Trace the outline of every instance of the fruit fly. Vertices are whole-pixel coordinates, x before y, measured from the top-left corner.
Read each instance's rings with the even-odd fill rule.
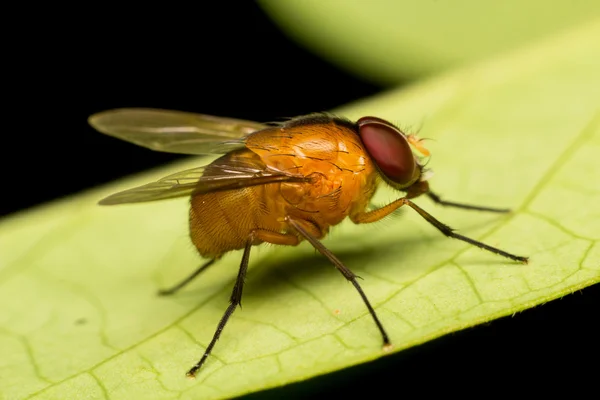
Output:
[[[153,150],[194,155],[203,154],[224,154],[210,164],[176,173],[145,185],[114,194],[100,201],[104,205],[144,202],[191,195],[189,218],[190,237],[200,255],[209,260],[180,283],[158,293],[169,296],[179,290],[229,251],[243,249],[242,259],[229,303],[206,350],[199,360],[186,374],[192,378],[204,364],[234,311],[240,304],[252,246],[264,243],[295,246],[305,240],[330,261],[356,289],[380,332],[385,348],[391,345],[388,334],[357,280],[357,276],[320,242],[331,228],[348,217],[356,224],[377,222],[403,206],[410,207],[445,236],[457,239],[514,261],[526,263],[527,257],[518,256],[459,234],[413,202],[413,198],[426,195],[437,204],[481,211],[504,212],[508,210],[462,204],[443,200],[429,189],[426,170],[422,161],[429,153],[417,137],[405,133],[391,123],[376,117],[362,117],[355,122],[325,113],[311,114],[290,119],[282,123],[269,124],[176,111],[131,108],[105,111],[91,116],[89,122],[98,131]],[[387,184],[405,195],[380,208],[369,209],[370,202],[380,184]]]

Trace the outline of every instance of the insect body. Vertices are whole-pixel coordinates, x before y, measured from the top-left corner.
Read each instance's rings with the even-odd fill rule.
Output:
[[[243,248],[249,236],[255,235],[254,244],[262,242],[291,245],[298,244],[300,237],[295,233],[291,232],[286,218],[302,221],[317,239],[324,237],[331,226],[336,225],[349,215],[354,215],[366,208],[367,203],[375,189],[376,175],[374,166],[369,158],[363,156],[359,138],[349,129],[332,121],[314,118],[310,130],[304,123],[296,125],[290,124],[286,127],[266,129],[252,134],[245,139],[245,148],[231,152],[216,161],[204,171],[206,176],[212,173],[213,166],[217,166],[217,174],[223,165],[252,164],[258,171],[268,169],[298,177],[297,181],[283,181],[277,184],[256,185],[226,192],[214,192],[193,196],[190,217],[191,238],[202,256],[218,257],[226,251]]]
[[[425,194],[439,204],[483,211],[504,212],[509,210],[475,206],[443,201],[431,192],[418,153],[429,154],[419,141],[386,121],[375,117],[364,117],[355,122],[325,114],[313,114],[292,119],[282,124],[267,125],[254,122],[173,111],[146,109],[117,109],[93,115],[89,122],[99,131],[155,150],[189,154],[225,153],[209,165],[180,172],[151,183],[109,196],[100,204],[116,204],[140,202],[190,195],[190,236],[199,253],[210,260],[177,285],[159,293],[172,294],[184,286],[223,255],[231,250],[244,249],[237,279],[227,308],[210,343],[201,359],[187,372],[192,378],[205,362],[231,315],[240,303],[251,247],[263,243],[296,245],[305,240],[331,261],[360,294],[382,336],[384,345],[390,345],[389,337],[355,276],[320,240],[326,236],[330,228],[348,217],[355,223],[368,223],[378,221],[403,206],[409,206],[444,234],[516,261],[527,262],[527,258],[512,254],[458,234],[412,202],[411,198]],[[407,194],[380,209],[369,210],[368,205],[381,181]]]

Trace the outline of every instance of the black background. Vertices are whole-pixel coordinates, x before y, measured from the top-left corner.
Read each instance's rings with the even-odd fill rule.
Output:
[[[263,121],[324,110],[377,93],[381,88],[340,71],[293,43],[279,31],[253,2],[223,2],[207,5],[198,2],[193,8],[165,6],[128,11],[88,2],[86,8],[40,9],[12,33],[4,64],[9,72],[5,73],[3,96],[5,105],[2,150],[3,192],[0,215],[16,212],[172,160],[178,156],[151,152],[99,134],[87,126],[86,119],[92,113],[116,107],[141,106],[184,110]],[[591,384],[584,376],[587,371],[597,370],[598,341],[597,310],[600,288],[596,286],[522,313],[445,337],[380,360],[296,385],[251,396],[288,397],[335,393],[341,395],[356,394],[357,385],[372,393],[382,390],[399,390],[399,397],[418,380],[432,383],[422,387],[423,393],[437,389],[439,380],[453,379],[449,392],[461,392],[471,385],[474,376],[490,390],[497,387],[514,387],[518,384],[547,385],[553,370],[566,379],[550,382],[559,386],[572,384],[569,373],[577,374],[578,386]],[[584,365],[588,362],[596,363],[592,370]]]

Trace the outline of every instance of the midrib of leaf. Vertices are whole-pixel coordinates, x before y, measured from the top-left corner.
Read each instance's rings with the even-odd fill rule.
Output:
[[[519,211],[526,211],[535,198],[548,183],[558,172],[563,167],[566,162],[570,160],[577,150],[596,133],[600,132],[600,109],[599,109],[588,124],[569,146],[559,157],[555,163],[553,163],[546,173],[541,178],[519,208]],[[573,233],[568,233],[574,236],[577,236]]]

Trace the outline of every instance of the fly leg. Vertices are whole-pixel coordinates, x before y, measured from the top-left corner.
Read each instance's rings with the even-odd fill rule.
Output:
[[[371,305],[366,295],[357,281],[357,276],[349,269],[329,250],[316,238],[321,236],[321,234],[315,226],[309,222],[299,220],[295,220],[288,216],[286,221],[290,226],[310,243],[317,250],[331,262],[342,274],[347,280],[351,282],[358,292],[361,297],[380,332],[383,339],[384,347],[388,347],[391,343],[387,334],[375,311]]]
[[[264,242],[268,242],[273,244],[290,245],[297,245],[299,242],[298,236],[258,229],[252,232],[247,241],[244,250],[238,274],[230,299],[230,303],[218,325],[212,339],[200,360],[187,372],[187,376],[193,378],[205,362],[219,338],[224,328],[237,306],[241,306],[242,293],[249,260],[250,251],[253,244]],[[196,271],[189,279],[191,279],[200,272]],[[201,269],[207,266],[205,264]]]
[[[516,261],[524,263],[528,263],[528,257],[518,256],[462,235],[455,233],[453,229],[438,220],[407,198],[401,198],[381,208],[367,212],[363,212],[351,215],[351,220],[355,223],[369,223],[378,221],[406,204],[413,209],[427,221],[446,236],[463,241],[480,248],[510,259]],[[478,210],[483,208],[474,208]]]
[[[294,235],[287,235],[266,230],[255,230],[253,234],[255,239],[259,239],[262,242],[266,242],[274,244],[287,245],[297,245],[299,242],[298,238]],[[208,261],[179,283],[167,289],[160,290],[158,294],[162,296],[171,295],[183,288],[215,262],[219,258],[215,258]]]
[[[450,201],[442,200],[440,196],[430,191],[429,190],[426,194],[432,201],[443,206],[448,206],[465,209],[491,212],[502,213],[506,213],[510,212],[510,209],[504,208],[496,208],[483,206],[479,206],[473,205],[454,202]]]
[[[191,378],[195,377],[197,371],[202,367],[220,336],[226,324],[238,305],[241,305],[241,299],[245,276],[247,271],[250,252],[253,242],[252,234],[246,243],[238,274],[230,299],[230,303],[218,325],[212,339],[200,360],[188,371],[186,375]]]
[[[178,291],[188,284],[196,277],[200,274],[215,262],[218,259],[216,258],[208,261],[195,270],[194,272],[177,284],[167,289],[159,290],[158,295],[162,296],[171,295]]]

